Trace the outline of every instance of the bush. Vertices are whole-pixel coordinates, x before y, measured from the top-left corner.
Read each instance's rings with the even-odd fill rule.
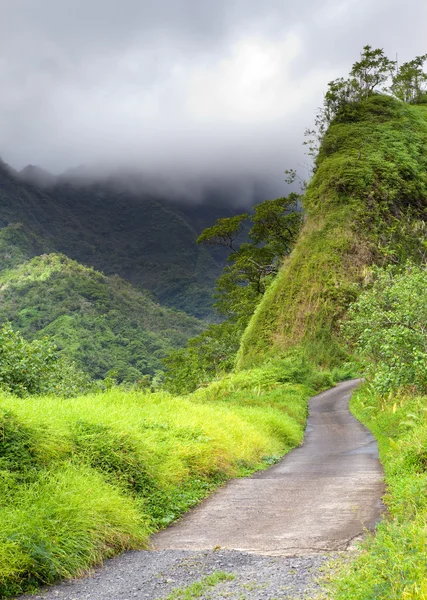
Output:
[[[70,396],[83,391],[89,384],[87,377],[75,369],[73,364],[60,358],[55,346],[46,338],[29,342],[24,339],[19,333],[14,331],[9,323],[4,323],[0,329],[0,388],[19,396],[24,396],[30,394],[43,394],[54,393],[60,395]]]
[[[365,291],[351,307],[343,327],[343,331],[362,359],[367,373],[377,391],[384,393],[396,390],[403,386],[409,386],[421,392],[427,392],[427,268],[408,263],[404,268],[391,267],[375,270],[375,280],[370,289]]]
[[[189,340],[186,348],[173,351],[163,360],[167,370],[165,376],[165,386],[171,393],[189,393],[232,370],[239,345],[243,328],[237,323],[229,320],[219,324],[212,324],[201,334]]]

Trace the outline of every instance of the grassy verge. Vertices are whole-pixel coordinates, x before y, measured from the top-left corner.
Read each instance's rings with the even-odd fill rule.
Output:
[[[4,598],[35,589],[41,584],[81,574],[107,557],[126,549],[145,547],[151,532],[167,525],[229,478],[249,473],[271,464],[302,441],[306,418],[308,397],[317,389],[332,385],[331,375],[316,373],[299,358],[268,362],[264,367],[238,373],[184,398],[162,393],[130,392],[116,388],[104,393],[68,399],[49,397],[18,398],[6,395],[0,398],[0,597]]]
[[[402,393],[386,399],[375,394],[366,386],[352,397],[352,411],[375,435],[379,444],[380,456],[385,472],[387,487],[386,502],[388,514],[379,525],[375,536],[369,536],[356,560],[348,564],[336,575],[332,584],[332,597],[338,600],[399,600],[426,600],[427,594],[427,397],[417,397],[408,393]]]

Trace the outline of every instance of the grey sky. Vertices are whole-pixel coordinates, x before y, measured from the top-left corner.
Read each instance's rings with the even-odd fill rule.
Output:
[[[32,162],[55,172],[83,163],[125,166],[177,181],[201,178],[258,176],[276,183],[278,191],[283,188],[283,170],[305,160],[301,144],[305,127],[310,125],[329,79],[346,74],[364,44],[383,47],[392,58],[397,52],[402,60],[427,52],[427,3],[421,0],[306,0],[300,3],[283,0],[87,0],[0,0],[0,157],[18,168]]]

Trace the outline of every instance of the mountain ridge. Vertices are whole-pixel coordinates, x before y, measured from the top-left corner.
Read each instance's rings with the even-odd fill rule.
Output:
[[[196,240],[200,231],[225,213],[233,214],[238,210],[225,204],[227,199],[218,194],[218,205],[193,207],[181,203],[154,197],[143,192],[131,191],[117,184],[102,182],[79,185],[61,179],[48,186],[27,179],[0,161],[0,226],[22,223],[24,229],[41,240],[48,251],[58,252],[109,275],[117,274],[139,288],[150,290],[161,303],[211,321],[215,319],[212,307],[212,289],[226,258],[223,253],[211,253],[205,248],[197,245]],[[24,169],[24,174],[39,177],[44,171],[29,166]]]

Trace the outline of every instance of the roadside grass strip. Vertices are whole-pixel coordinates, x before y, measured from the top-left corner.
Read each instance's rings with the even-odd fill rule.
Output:
[[[338,572],[333,575],[331,585],[332,597],[337,600],[427,600],[427,397],[402,392],[384,397],[373,392],[367,385],[362,390],[355,393],[351,402],[352,411],[373,433],[378,441],[381,461],[384,466],[387,488],[384,500],[388,511],[374,533],[368,536],[355,560],[338,568]]]

